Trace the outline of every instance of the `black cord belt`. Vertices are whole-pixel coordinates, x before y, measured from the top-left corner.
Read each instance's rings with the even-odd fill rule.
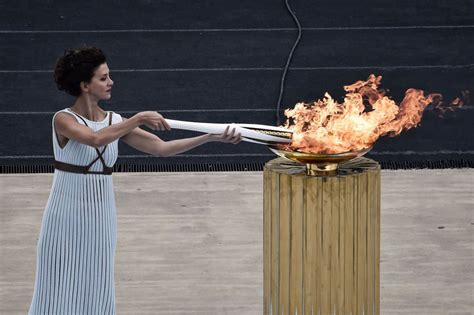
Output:
[[[89,170],[90,166],[82,166],[65,163],[58,161],[55,160],[54,165],[55,169],[56,169],[67,172],[83,174],[94,174],[111,175],[113,170],[113,167],[109,167],[105,166],[103,167],[103,171],[91,171]]]

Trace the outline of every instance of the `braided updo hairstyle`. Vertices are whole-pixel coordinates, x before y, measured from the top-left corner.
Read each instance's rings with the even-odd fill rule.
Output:
[[[63,90],[73,96],[79,96],[81,93],[80,82],[90,82],[94,74],[94,71],[102,64],[106,62],[106,55],[98,48],[90,46],[83,46],[75,49],[68,49],[64,51],[64,55],[57,60],[54,71],[54,78],[59,90]]]

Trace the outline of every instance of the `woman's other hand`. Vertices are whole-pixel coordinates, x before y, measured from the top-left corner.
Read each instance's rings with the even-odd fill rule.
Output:
[[[230,130],[230,126],[227,126],[225,130],[222,134],[209,134],[210,140],[213,141],[218,141],[220,142],[237,144],[242,140],[240,133],[235,134],[235,128],[232,128],[231,132]]]
[[[136,116],[137,116],[141,124],[142,124],[153,130],[171,130],[170,126],[168,124],[161,114],[155,111],[143,111],[145,112],[140,112],[135,115]]]

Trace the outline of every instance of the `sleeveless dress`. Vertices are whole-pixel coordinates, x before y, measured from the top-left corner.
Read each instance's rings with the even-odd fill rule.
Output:
[[[116,241],[116,210],[112,176],[100,174],[79,174],[55,169],[51,191],[43,215],[37,247],[36,274],[33,296],[28,315],[46,314],[71,315],[95,314],[100,315],[116,314],[115,307],[114,267]],[[52,131],[54,156],[56,161],[77,165],[88,165],[97,158],[89,170],[99,172],[103,171],[103,164],[95,148],[70,139],[64,148],[60,147],[54,128],[54,117],[60,112],[66,112],[74,116],[78,122],[91,128],[96,131],[108,126],[110,115],[112,115],[111,124],[122,122],[120,114],[109,112],[103,121],[97,122],[88,120],[69,109],[64,109],[56,113],[53,117]],[[105,163],[109,167],[114,165],[118,154],[118,139],[105,147],[99,148]]]

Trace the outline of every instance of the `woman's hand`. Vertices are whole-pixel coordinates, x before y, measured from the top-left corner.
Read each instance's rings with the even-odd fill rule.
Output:
[[[209,134],[210,140],[211,141],[218,141],[220,142],[237,144],[242,140],[240,133],[235,134],[235,128],[231,129],[233,130],[229,132],[230,126],[227,126],[225,130],[222,134]]]
[[[142,124],[153,130],[171,130],[170,126],[168,124],[161,114],[155,111],[143,111],[145,112],[140,112],[135,115],[138,119],[140,122],[140,124]]]

